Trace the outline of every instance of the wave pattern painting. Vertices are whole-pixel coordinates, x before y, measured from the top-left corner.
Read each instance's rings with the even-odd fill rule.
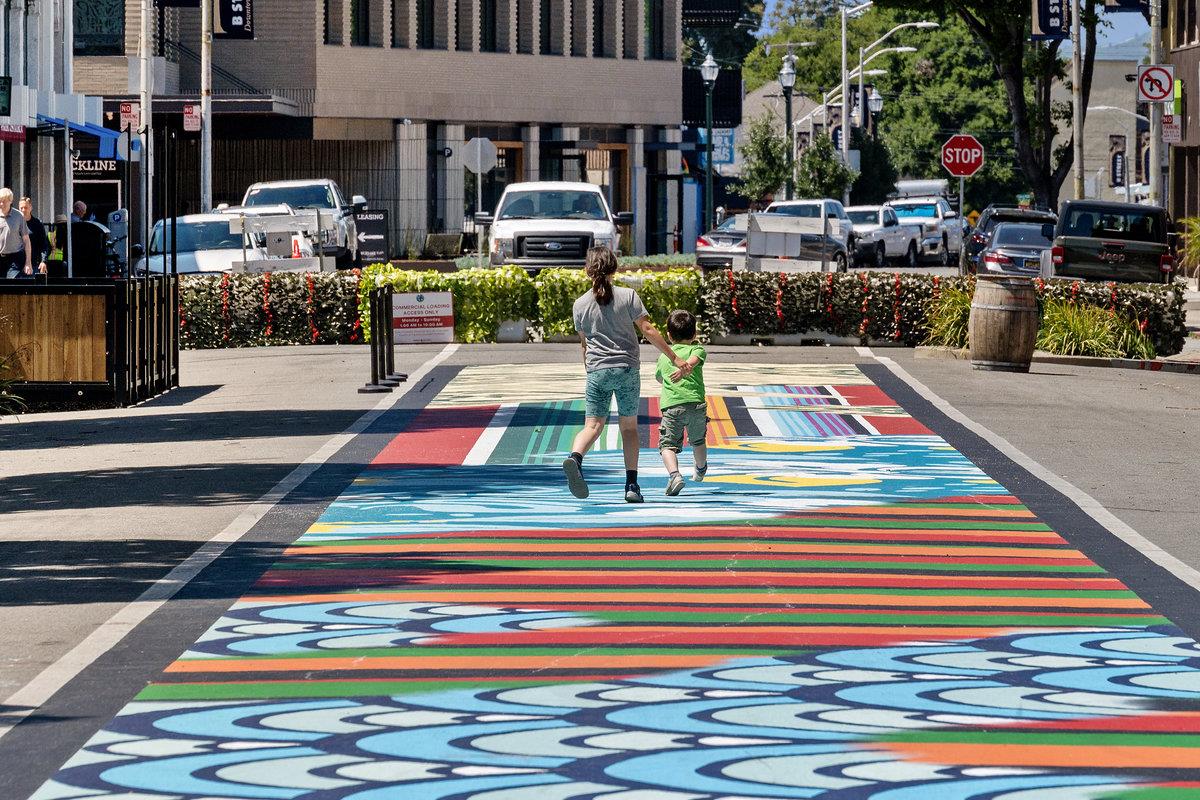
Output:
[[[709,478],[668,499],[657,452],[658,401],[642,400],[644,507],[623,503],[620,443],[608,435],[584,462],[593,497],[581,502],[565,492],[558,465],[582,416],[576,400],[513,387],[514,366],[470,368],[414,418],[259,581],[40,789],[34,800],[101,798],[129,800],[739,800],[777,798],[846,800],[1165,800],[1200,797],[1200,647],[850,366],[766,367],[740,363],[710,385]],[[542,365],[538,382],[560,387],[577,378],[575,366]]]

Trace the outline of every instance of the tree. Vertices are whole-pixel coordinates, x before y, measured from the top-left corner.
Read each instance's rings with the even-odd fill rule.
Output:
[[[834,147],[832,139],[828,135],[820,134],[815,137],[809,146],[802,151],[796,162],[795,189],[798,198],[841,198],[848,185],[853,182],[857,174],[842,162]]]
[[[887,146],[868,135],[861,129],[854,129],[851,139],[851,146],[860,150],[860,170],[851,188],[851,199],[856,204],[881,204],[894,189],[898,174]]]
[[[746,142],[738,148],[743,161],[740,180],[733,186],[736,191],[754,202],[760,202],[775,194],[786,181],[788,168],[787,163],[788,144],[776,129],[770,114],[765,113],[753,121],[748,129]]]

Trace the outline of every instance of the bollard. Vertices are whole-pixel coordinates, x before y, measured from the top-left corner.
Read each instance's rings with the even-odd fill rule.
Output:
[[[387,382],[381,378],[383,372],[381,368],[385,363],[383,352],[385,336],[380,335],[380,322],[383,312],[382,290],[377,289],[369,291],[369,306],[371,339],[370,344],[371,381],[358,389],[358,393],[380,393],[391,392],[396,383],[392,382]]]
[[[408,374],[395,372],[395,340],[393,324],[394,312],[394,293],[391,287],[384,289],[386,309],[381,322],[381,330],[384,334],[382,343],[386,357],[384,375],[388,381],[393,381],[397,384],[407,381]]]

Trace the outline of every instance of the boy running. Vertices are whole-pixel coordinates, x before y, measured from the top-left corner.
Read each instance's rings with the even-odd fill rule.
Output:
[[[667,324],[667,332],[676,361],[681,360],[692,369],[680,376],[665,355],[659,357],[655,377],[662,383],[661,400],[660,454],[670,477],[665,495],[674,496],[679,494],[685,483],[679,471],[678,456],[682,446],[684,431],[694,451],[694,481],[702,482],[707,470],[707,456],[706,441],[707,419],[703,365],[707,355],[704,347],[696,343],[696,318],[686,310],[675,310],[670,314]]]

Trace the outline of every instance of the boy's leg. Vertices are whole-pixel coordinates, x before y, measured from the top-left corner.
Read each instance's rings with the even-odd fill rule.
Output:
[[[694,472],[693,477],[698,483],[704,479],[707,468],[707,446],[706,442],[707,430],[707,419],[706,408],[703,404],[692,410],[688,426],[688,438],[694,452]]]
[[[664,447],[660,452],[664,465],[669,475],[679,472],[678,459],[678,455],[673,451]]]
[[[708,467],[707,454],[707,445],[702,440],[694,446],[694,472],[693,479],[698,482],[702,481],[705,476]]]
[[[684,486],[684,481],[679,473],[678,460],[678,453],[681,448],[684,429],[679,416],[679,407],[666,408],[662,413],[662,423],[660,427],[660,454],[668,473],[668,483],[665,492],[667,496],[677,496]]]

